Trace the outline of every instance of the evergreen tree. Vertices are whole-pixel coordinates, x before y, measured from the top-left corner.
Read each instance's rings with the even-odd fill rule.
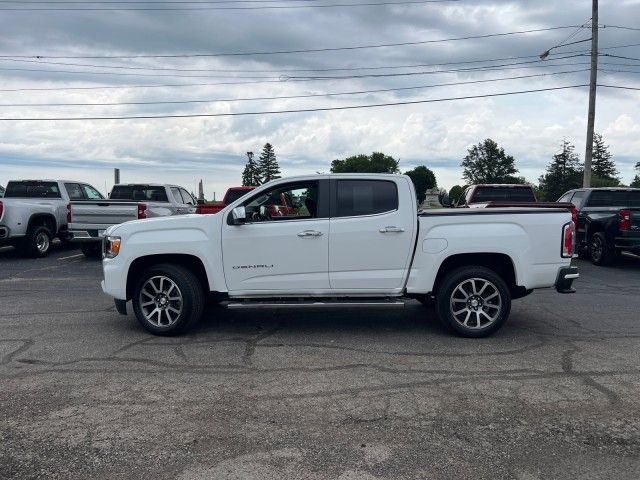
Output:
[[[635,176],[632,182],[631,181],[630,187],[636,188],[640,188],[640,162],[637,162],[635,166],[636,171],[638,172]]]
[[[280,178],[280,171],[275,152],[271,144],[267,143],[263,146],[263,150],[257,163],[257,169],[259,174],[260,184],[263,184],[272,180]]]
[[[464,187],[459,185],[455,185],[450,189],[449,194],[449,199],[452,204],[457,204],[457,203],[461,198],[464,192]]]
[[[601,134],[594,133],[593,141],[592,164],[592,175],[607,183],[607,180],[614,180],[619,183],[618,173],[615,163],[612,159],[612,155],[609,151],[609,146],[605,144]]]
[[[435,175],[430,169],[425,166],[419,166],[414,169],[406,172],[404,174],[410,177],[415,187],[418,204],[422,204],[425,200],[426,196],[426,191],[437,186],[437,183]]]
[[[569,190],[581,187],[583,170],[580,161],[579,156],[574,152],[575,146],[563,139],[561,152],[554,155],[551,163],[547,166],[546,173],[539,178],[539,187],[546,201],[555,201],[564,193]]]
[[[242,174],[242,186],[260,186],[261,182],[260,176],[258,171],[258,167],[256,163],[253,158],[254,158],[253,152],[247,152],[248,160]]]
[[[496,142],[491,139],[486,139],[469,149],[467,155],[462,162],[461,166],[464,168],[463,177],[470,184],[503,183],[520,183],[521,179],[513,175],[518,172],[515,166],[515,161],[513,157],[505,154],[504,149],[498,146]]]

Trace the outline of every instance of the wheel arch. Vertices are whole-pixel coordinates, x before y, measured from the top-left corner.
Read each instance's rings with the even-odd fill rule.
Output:
[[[481,252],[479,253],[471,253],[455,254],[448,257],[442,262],[437,272],[433,287],[433,293],[435,294],[442,283],[447,273],[462,267],[479,266],[484,267],[494,272],[504,279],[510,290],[513,299],[525,296],[532,291],[517,285],[517,272],[512,258],[508,255],[503,253],[487,252]]]
[[[57,222],[55,216],[49,213],[35,213],[29,217],[29,220],[27,226],[27,231],[34,226],[44,226],[48,228],[53,236],[56,236],[58,232],[57,229]]]
[[[199,257],[188,254],[155,254],[136,258],[129,267],[127,275],[126,292],[127,300],[132,298],[132,296],[136,281],[140,274],[146,269],[155,265],[164,264],[173,264],[187,269],[195,274],[202,287],[204,292],[209,292],[209,282],[207,273],[204,265],[202,261]]]

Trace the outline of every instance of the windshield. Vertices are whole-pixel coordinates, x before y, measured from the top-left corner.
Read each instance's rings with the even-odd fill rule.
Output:
[[[26,181],[24,182],[9,182],[4,196],[7,198],[61,198],[61,194],[57,182],[32,182]]]
[[[167,202],[168,198],[164,186],[134,185],[115,185],[111,193],[110,199],[117,200],[144,201],[150,201]]]
[[[530,187],[477,187],[473,196],[472,202],[477,203],[496,201],[505,202],[535,202],[536,200],[532,190]]]

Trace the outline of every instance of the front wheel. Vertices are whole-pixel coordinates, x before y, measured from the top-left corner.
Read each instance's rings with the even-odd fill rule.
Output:
[[[457,334],[464,337],[485,337],[497,331],[506,321],[509,315],[511,306],[511,295],[508,287],[503,279],[495,272],[484,267],[476,266],[470,266],[457,269],[448,274],[443,280],[436,294],[436,307],[438,316],[443,323]]]
[[[179,266],[170,264],[162,264],[148,268],[143,272],[136,284],[133,294],[132,303],[135,314],[140,324],[148,331],[156,335],[168,336],[182,333],[193,327],[201,318],[205,303],[205,298],[202,285],[196,276],[189,270]]]

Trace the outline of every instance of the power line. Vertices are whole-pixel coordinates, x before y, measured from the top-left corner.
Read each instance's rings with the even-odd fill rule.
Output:
[[[278,82],[293,81],[329,80],[344,79],[367,78],[383,77],[410,76],[432,74],[453,73],[492,70],[499,70],[503,67],[508,67],[522,65],[527,65],[541,62],[541,60],[532,60],[528,61],[518,62],[473,67],[454,69],[414,72],[388,73],[334,76],[290,76],[286,75],[274,76],[237,76],[203,75],[186,74],[140,73],[104,72],[86,71],[62,70],[50,70],[19,68],[12,68],[0,67],[0,71],[12,71],[46,73],[85,75],[137,76],[156,77],[208,78],[231,79],[240,79],[274,81]],[[572,55],[568,56],[556,58],[550,61],[556,61],[584,56],[585,55]],[[542,68],[566,65],[566,63],[556,64],[549,64],[546,61],[544,65],[538,65]]]
[[[599,87],[602,87],[616,89],[620,89],[629,90],[640,91],[640,88],[638,87],[618,86],[603,84],[598,84]]]
[[[607,28],[621,29],[626,30],[636,31],[640,31],[640,27],[632,27],[616,25],[608,25],[602,24],[597,27],[604,29]]]
[[[478,80],[402,87],[381,89],[310,94],[306,94],[283,96],[272,96],[216,99],[192,100],[152,101],[126,102],[82,103],[26,103],[0,104],[0,107],[48,107],[71,106],[120,106],[176,104],[191,104],[225,102],[254,101],[292,99],[326,97],[379,93],[384,93],[442,87],[476,84],[550,76],[578,73],[588,71],[588,69],[579,69],[567,71],[546,73]]]
[[[526,90],[477,95],[432,99],[396,102],[359,105],[332,107],[322,107],[302,109],[239,112],[231,113],[191,114],[156,115],[116,116],[88,117],[52,117],[30,118],[4,118],[0,117],[0,121],[77,121],[100,120],[123,120],[148,119],[193,118],[233,117],[242,116],[264,115],[298,113],[306,113],[328,111],[348,110],[394,106],[421,104],[452,101],[498,97],[530,93],[535,93],[579,88],[588,86],[588,84],[573,85]]]
[[[140,55],[78,55],[62,56],[40,55],[0,55],[0,58],[21,58],[44,59],[127,59],[150,58],[193,58],[239,56],[253,56],[324,52],[384,48],[406,46],[413,46],[454,41],[458,41],[499,37],[523,34],[545,32],[573,28],[577,27],[574,25],[561,26],[496,33],[439,39],[426,40],[410,42],[387,43],[339,47],[270,51],[236,52],[214,53],[174,54]]]
[[[280,5],[250,6],[207,6],[185,7],[117,7],[113,8],[105,7],[80,7],[82,8],[65,7],[0,7],[0,11],[14,11],[27,12],[50,11],[68,11],[79,12],[102,11],[201,11],[224,10],[262,10],[285,9],[320,8],[354,7],[373,6],[404,5],[429,4],[457,2],[462,0],[403,0],[392,2],[393,1],[354,3],[314,4]],[[273,0],[273,3],[281,0]]]
[[[0,61],[5,61],[49,65],[72,66],[78,67],[133,70],[166,71],[189,72],[232,73],[272,73],[295,72],[316,72],[339,71],[376,70],[407,68],[415,68],[435,66],[442,66],[481,63],[533,58],[539,58],[539,54],[531,55],[513,56],[497,58],[435,63],[427,63],[403,65],[364,66],[350,67],[317,68],[297,69],[217,69],[219,68],[196,69],[141,66],[119,65],[101,65],[81,63],[55,62],[33,59],[14,58],[0,57]],[[598,50],[609,50],[613,49],[640,46],[640,42],[633,44],[617,45],[606,47],[602,47]],[[563,55],[574,54],[585,54],[589,52],[588,50],[575,50],[571,51],[563,51],[558,53]]]

